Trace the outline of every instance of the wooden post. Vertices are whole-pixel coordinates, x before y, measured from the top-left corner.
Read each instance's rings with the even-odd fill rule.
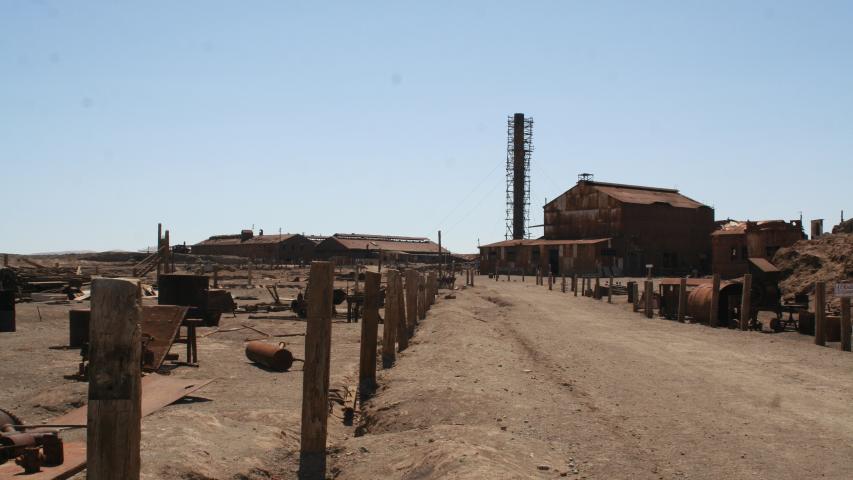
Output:
[[[332,304],[334,271],[332,263],[315,261],[311,266],[307,296],[308,306],[308,315],[305,340],[305,354],[303,381],[299,478],[310,479],[324,479],[326,471],[326,452],[328,405],[328,393],[330,369],[331,329]]]
[[[164,272],[169,273],[173,273],[172,265],[172,258],[170,244],[170,234],[167,228],[164,235],[164,259],[165,263],[164,268]]]
[[[720,274],[714,274],[712,284],[712,295],[710,309],[710,315],[709,324],[711,327],[715,327],[719,326],[719,301],[720,279]]]
[[[214,265],[213,268],[213,288],[219,288],[218,285],[218,269],[219,269],[218,265]]]
[[[387,272],[387,287],[386,292],[385,315],[383,327],[382,348],[382,360],[383,368],[390,368],[393,364],[395,360],[395,340],[397,336],[397,331],[400,321],[400,311],[399,304],[400,298],[398,288],[399,290],[400,271],[390,268]]]
[[[381,274],[372,272],[366,272],[365,277],[364,305],[361,336],[359,389],[361,399],[367,398],[372,395],[376,387],[376,364],[377,336],[379,312]]]
[[[841,327],[841,349],[844,351],[851,352],[851,305],[850,298],[843,297],[840,299],[841,313],[841,317],[840,321]]]
[[[507,282],[510,282],[511,280],[511,272],[509,268],[507,268],[506,276],[507,278]]]
[[[578,279],[577,274],[573,274],[572,279],[572,289],[575,297],[579,296],[578,295],[578,286],[577,281]]]
[[[405,287],[406,291],[406,312],[407,328],[406,330],[409,337],[413,335],[418,316],[418,272],[412,269],[406,270],[406,283]]]
[[[553,289],[553,285],[552,278],[553,278],[550,272],[549,271],[548,278],[548,289],[551,290]]]
[[[417,320],[420,321],[425,319],[426,313],[426,303],[425,286],[424,275],[420,274],[417,276],[418,296],[418,307],[417,311],[418,315]]]
[[[477,272],[472,270],[471,281],[470,285],[473,287],[475,283],[474,280],[475,280],[474,278]],[[438,290],[437,288],[437,292],[438,294]]]
[[[815,286],[815,344],[821,346],[825,346],[826,342],[826,307],[825,282],[817,282]]]
[[[680,278],[678,305],[677,319],[680,323],[685,321],[686,308],[687,300],[687,281],[686,277]]]
[[[139,284],[128,280],[99,278],[92,281],[91,314],[89,340],[89,371],[87,453],[87,478],[94,480],[119,479],[140,479],[141,407],[141,294]]]
[[[403,279],[403,275],[401,272],[397,277],[397,285],[396,289],[397,303],[397,310],[398,322],[396,328],[398,347],[398,351],[403,351],[408,347],[409,331],[407,316],[407,309]]]
[[[751,296],[752,274],[745,274],[744,277],[742,300],[740,308],[740,329],[744,331],[748,329],[749,322],[751,315]]]
[[[561,289],[562,293],[566,293],[566,277],[565,273],[562,274],[562,278]]]
[[[612,294],[614,283],[614,278],[611,273],[611,275],[609,280],[608,291],[608,303],[612,303]]]
[[[647,318],[653,318],[653,281],[649,280],[645,280],[645,314]]]
[[[633,311],[638,313],[639,309],[640,300],[639,295],[639,282],[634,282],[633,285],[633,297],[634,301],[633,306]]]
[[[595,285],[593,293],[593,298],[601,300],[600,287],[600,277],[597,276],[595,280]]]

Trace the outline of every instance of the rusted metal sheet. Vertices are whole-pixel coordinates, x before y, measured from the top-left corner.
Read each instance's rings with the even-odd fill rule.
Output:
[[[185,379],[155,374],[142,377],[142,388],[141,411],[142,416],[146,416],[182,398],[191,394],[212,382],[212,379]],[[88,407],[84,405],[61,416],[50,420],[49,424],[86,424]]]
[[[19,466],[12,463],[7,463],[0,466],[0,480],[22,478],[28,480],[63,480],[69,478],[85,469],[86,463],[86,446],[85,442],[65,442],[63,454],[64,460],[62,464],[57,466],[41,466],[41,471],[33,474],[23,475],[23,469]]]
[[[146,349],[143,353],[143,369],[147,371],[155,371],[159,369],[173,344],[181,324],[190,308],[188,306],[159,305],[155,306],[142,306],[141,334],[145,340]]]

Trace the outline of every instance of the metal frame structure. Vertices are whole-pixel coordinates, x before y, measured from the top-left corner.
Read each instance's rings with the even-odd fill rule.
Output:
[[[507,116],[507,145],[506,168],[506,239],[530,239],[529,223],[530,195],[530,164],[533,147],[532,141],[533,119],[520,113]]]

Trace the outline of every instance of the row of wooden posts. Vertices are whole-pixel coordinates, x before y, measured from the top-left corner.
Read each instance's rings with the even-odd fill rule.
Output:
[[[139,283],[131,280],[97,278],[92,284],[90,333],[87,452],[87,478],[94,480],[109,479],[138,479],[140,474],[141,408],[141,293]],[[307,296],[308,319],[306,329],[303,386],[300,467],[300,478],[325,478],[325,463],[332,326],[334,268],[332,262],[312,262]],[[397,353],[406,349],[419,321],[424,320],[427,312],[435,302],[438,294],[438,280],[435,273],[424,274],[414,270],[388,270],[381,360],[384,368],[392,368]],[[364,399],[375,392],[381,278],[381,273],[365,272],[364,318],[362,323],[359,377],[360,398]]]
[[[827,334],[826,301],[826,284],[822,282],[815,282],[815,345],[825,346]],[[644,282],[644,305],[640,306],[639,282],[632,282],[633,311],[637,312],[642,308],[646,318],[653,318],[654,286],[653,280],[647,278]],[[752,312],[751,303],[752,274],[744,274],[743,290],[739,312],[738,327],[745,332],[749,327],[750,316]],[[850,298],[841,298],[841,315],[840,319],[841,339],[841,350],[851,352],[851,305]],[[719,296],[721,280],[719,273],[712,276],[712,296],[709,308],[709,326],[719,327]],[[687,277],[679,279],[677,321],[684,322],[687,312]],[[580,290],[584,296],[588,295],[601,300],[599,293],[600,277],[596,277],[594,289],[592,285],[593,277],[580,277],[582,283]],[[578,295],[578,276],[574,274],[571,278],[571,291]],[[614,281],[612,275],[609,280],[608,303],[612,303],[612,288]],[[554,274],[547,275],[548,288],[552,291],[555,281]],[[535,280],[537,285],[544,285],[543,276],[537,271]],[[561,291],[566,292],[566,276],[562,275]],[[494,279],[499,280],[497,269],[494,274]],[[506,272],[506,279],[510,281],[510,273]]]

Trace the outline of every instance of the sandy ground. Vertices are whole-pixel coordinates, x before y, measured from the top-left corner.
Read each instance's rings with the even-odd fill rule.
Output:
[[[721,329],[643,317],[617,296],[614,304],[552,291],[528,282],[495,282],[479,276],[477,286],[437,305],[398,365],[381,375],[382,391],[365,409],[369,434],[343,442],[333,461],[342,478],[510,478],[683,479],[762,479],[853,478],[853,408],[851,402],[851,354],[812,345],[811,339],[794,333],[777,335]]]
[[[441,299],[428,314],[409,347],[390,370],[379,370],[380,392],[366,404],[359,420],[366,434],[359,436],[335,417],[329,419],[329,476],[343,479],[518,478],[677,479],[759,478],[764,479],[852,478],[853,408],[848,400],[851,393],[850,354],[817,346],[795,332],[773,335],[646,319],[616,296],[613,305],[517,281],[509,283],[478,277],[476,287],[455,292],[457,299]],[[144,479],[267,479],[296,477],[302,378],[300,363],[287,373],[268,372],[249,363],[243,355],[244,340],[255,333],[245,330],[200,338],[200,368],[178,367],[170,373],[181,377],[218,379],[190,400],[169,406],[143,420],[142,466]],[[67,344],[67,310],[84,305],[19,304],[18,333],[0,335],[1,405],[32,423],[51,418],[84,403],[87,385],[62,378],[76,370],[78,351],[52,348]],[[346,324],[340,314],[333,325],[331,387],[356,384],[360,324]],[[303,320],[259,320],[241,314],[223,317],[221,329],[248,324],[273,334],[305,332]],[[269,302],[263,289],[234,288],[234,295],[252,295]],[[285,338],[296,357],[303,357],[303,339]]]

